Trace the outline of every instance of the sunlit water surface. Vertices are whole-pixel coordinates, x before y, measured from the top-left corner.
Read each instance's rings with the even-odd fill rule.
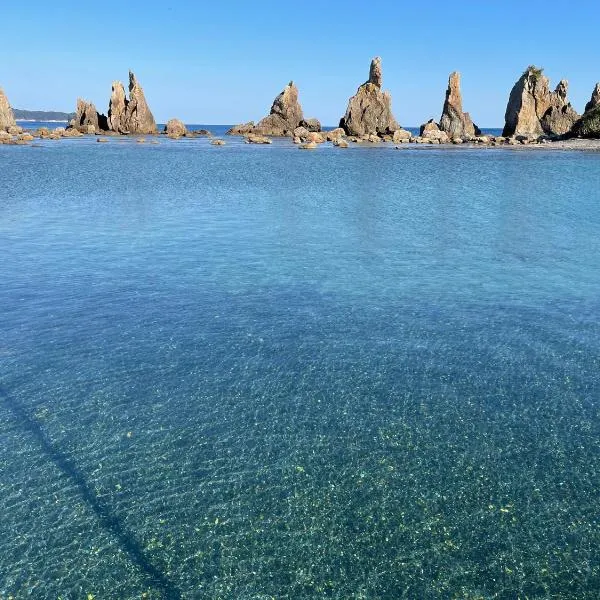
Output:
[[[204,139],[139,144],[132,140],[96,144],[93,138],[0,148],[3,181],[0,202],[0,597],[31,598],[282,598],[597,598],[600,581],[600,234],[600,155],[534,151],[359,147],[301,152],[287,141],[257,148],[232,138],[221,148]]]

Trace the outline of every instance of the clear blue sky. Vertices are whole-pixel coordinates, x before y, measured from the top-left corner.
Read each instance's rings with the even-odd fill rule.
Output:
[[[274,97],[291,78],[297,83],[305,115],[318,117],[324,124],[334,125],[345,111],[348,98],[367,77],[370,59],[379,54],[383,60],[384,87],[392,93],[395,117],[405,126],[417,125],[432,117],[439,119],[449,72],[461,71],[464,107],[480,126],[502,126],[509,90],[528,64],[543,66],[554,87],[562,77],[570,81],[570,101],[581,112],[600,76],[597,47],[600,3],[589,0],[570,5],[549,0],[460,0],[450,3],[436,0],[390,1],[325,0],[300,2],[229,0],[209,1],[147,1],[129,0],[98,2],[28,0],[24,2],[6,2],[2,9],[2,49],[0,53],[0,83],[15,108],[73,110],[78,95],[95,102],[101,113],[107,110],[111,82],[117,78],[126,82],[129,67],[137,74],[158,122],[176,116],[190,123],[224,124],[259,119],[267,113]]]

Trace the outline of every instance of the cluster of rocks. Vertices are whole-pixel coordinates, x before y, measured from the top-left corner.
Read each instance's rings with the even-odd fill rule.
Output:
[[[143,90],[133,72],[129,71],[129,97],[127,97],[123,84],[119,81],[113,82],[109,104],[108,115],[100,114],[93,103],[81,99],[77,99],[76,114],[68,127],[85,134],[103,134],[107,133],[124,134],[136,134],[149,135],[158,133],[155,120],[146,100]]]
[[[301,105],[297,86],[291,81],[274,100],[268,115],[256,124],[252,121],[232,127],[227,133],[244,136],[247,143],[271,144],[270,136],[288,136],[303,149],[311,149],[328,141],[340,147],[347,147],[349,142],[377,143],[384,141],[400,144],[411,142],[425,144],[470,143],[486,145],[544,143],[558,138],[577,137],[600,138],[600,82],[595,88],[583,114],[579,115],[567,100],[568,82],[563,79],[552,92],[548,79],[538,67],[529,66],[511,89],[505,115],[505,124],[502,136],[484,136],[463,107],[459,72],[450,73],[440,121],[431,119],[422,125],[418,137],[400,127],[392,112],[392,101],[390,93],[382,90],[383,78],[381,58],[376,57],[371,60],[368,78],[350,99],[345,113],[336,129],[324,132],[318,119],[305,119]],[[67,128],[41,129],[33,134],[25,132],[17,126],[8,100],[0,88],[0,143],[26,143],[28,135],[51,140],[88,134],[115,135],[129,134],[150,135],[158,133],[157,126],[142,89],[134,74],[129,71],[129,96],[120,81],[113,82],[107,115],[99,113],[94,104],[82,99],[77,100],[76,115]],[[163,131],[170,138],[211,136],[207,130],[190,131],[180,119],[170,119]],[[214,145],[223,145],[223,140],[211,140]]]

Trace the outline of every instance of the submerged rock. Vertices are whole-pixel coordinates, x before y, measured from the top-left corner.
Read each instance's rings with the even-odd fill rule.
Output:
[[[461,91],[460,90],[460,73],[454,71],[449,77],[448,86],[442,114],[439,125],[440,130],[446,132],[450,138],[456,137],[467,136],[471,137],[480,134],[480,130],[473,122],[468,112],[463,112]]]
[[[345,115],[340,121],[340,125],[347,135],[355,136],[392,134],[399,126],[392,114],[391,105],[391,94],[381,91],[382,79],[381,57],[375,57],[371,62],[368,81],[361,85],[354,96],[350,98]]]
[[[6,96],[3,90],[0,87],[0,130],[6,130],[10,127],[15,127],[16,123],[12,109]]]

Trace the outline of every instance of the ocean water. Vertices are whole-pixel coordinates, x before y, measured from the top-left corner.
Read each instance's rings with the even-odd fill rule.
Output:
[[[285,140],[266,146],[245,145],[235,137],[219,148],[202,139],[139,144],[127,139],[98,144],[88,138],[0,148],[3,177],[0,213],[0,598],[231,598],[498,599],[597,598],[600,587],[600,208],[598,154],[501,149],[357,147],[302,152]]]

